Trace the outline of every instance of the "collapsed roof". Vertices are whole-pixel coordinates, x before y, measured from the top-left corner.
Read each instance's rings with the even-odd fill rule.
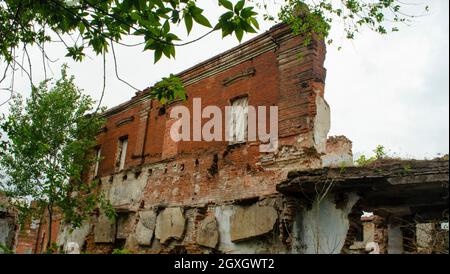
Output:
[[[435,160],[394,160],[380,161],[368,166],[359,167],[326,168],[303,171],[290,172],[287,180],[277,185],[277,190],[286,195],[307,198],[313,197],[323,190],[329,187],[329,193],[342,194],[354,192],[358,194],[361,198],[357,205],[363,210],[386,216],[394,215],[399,216],[413,215],[425,219],[440,218],[443,212],[448,211],[449,197],[448,187],[449,183],[449,160],[437,159]]]

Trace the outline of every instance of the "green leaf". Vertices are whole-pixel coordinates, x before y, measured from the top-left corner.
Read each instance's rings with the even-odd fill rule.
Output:
[[[193,19],[198,23],[206,27],[212,28],[212,27],[208,19],[201,14],[200,13],[196,14],[194,12],[193,17]]]
[[[163,52],[166,57],[169,58],[170,58],[171,54],[170,45],[167,45],[169,46],[165,46],[163,49]]]
[[[78,25],[79,30],[81,34],[83,34],[85,30],[85,26],[83,22],[80,22]]]
[[[231,19],[234,15],[235,14],[231,11],[229,12],[227,12],[221,15],[220,20],[227,20]]]
[[[259,29],[259,24],[256,18],[252,17],[248,19],[250,20],[250,22],[254,25],[256,29]]]
[[[170,25],[169,21],[166,21],[163,25],[162,29],[163,33],[168,33],[170,30]]]
[[[233,25],[229,22],[226,21],[222,22],[222,38],[227,36],[231,34],[232,34],[232,33],[234,29]]]
[[[215,26],[213,30],[215,31],[221,29],[222,29],[222,24],[223,26],[222,22],[219,21]]]
[[[235,34],[239,42],[241,42],[243,37],[243,33],[244,33],[242,28],[238,27],[237,27],[235,31]]]
[[[240,11],[241,11],[244,6],[245,2],[245,0],[241,0],[237,2],[234,8],[235,13],[238,14],[239,12]]]
[[[166,39],[167,37],[167,40],[169,43],[173,41],[180,41],[181,39],[179,37],[172,33],[168,33],[170,34],[167,34]]]
[[[240,25],[245,32],[254,33],[256,33],[256,31],[253,27],[252,28],[250,24],[245,21],[241,21],[241,24]]]
[[[186,15],[185,13],[184,20],[186,28],[188,35],[191,32],[193,24],[192,16],[191,15],[187,13]]]
[[[161,58],[163,53],[161,49],[155,49],[154,54],[154,63],[156,64]]]
[[[225,7],[227,9],[233,11],[233,6],[231,2],[227,0],[219,0],[219,5],[221,5]]]
[[[144,52],[146,50],[153,49],[154,47],[154,40],[152,39],[148,39],[150,40],[147,40],[144,48]]]
[[[143,29],[139,29],[137,30],[132,34],[135,35],[145,35],[147,32],[147,30]]]
[[[249,7],[242,9],[242,10],[240,14],[240,16],[244,18],[245,19],[249,18],[249,17],[257,15],[257,13],[253,11],[253,7]]]

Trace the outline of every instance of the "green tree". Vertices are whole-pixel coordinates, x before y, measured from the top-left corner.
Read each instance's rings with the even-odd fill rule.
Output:
[[[86,182],[86,177],[83,171],[87,171],[93,164],[97,160],[91,151],[95,144],[95,137],[104,122],[97,114],[92,114],[94,102],[89,96],[82,95],[82,91],[75,86],[73,76],[68,76],[65,65],[61,70],[62,78],[50,85],[49,81],[45,81],[32,90],[31,97],[24,102],[20,96],[14,98],[10,105],[10,114],[0,120],[0,127],[6,135],[0,146],[0,169],[4,174],[3,178],[0,183],[0,190],[5,192],[10,199],[12,205],[18,209],[22,221],[31,216],[41,216],[47,211],[48,237],[47,249],[51,246],[52,224],[55,213],[61,214],[65,222],[77,227],[98,207],[104,210],[111,217],[115,214],[110,205],[96,187],[98,182]],[[30,206],[29,200],[34,201],[34,206]]]

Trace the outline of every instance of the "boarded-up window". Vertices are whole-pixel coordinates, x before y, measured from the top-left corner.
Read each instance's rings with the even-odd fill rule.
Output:
[[[117,227],[116,232],[116,239],[125,239],[128,237],[131,230],[130,226],[134,220],[133,221],[129,213],[118,213],[117,220],[117,224],[116,222]]]
[[[236,99],[231,102],[231,113],[229,121],[228,119],[229,127],[229,136],[230,144],[242,143],[246,142],[247,136],[247,127],[248,105],[248,97],[242,97],[237,99]]]
[[[94,176],[95,178],[98,174],[99,167],[101,155],[101,149],[100,147],[96,147],[95,152],[95,161],[94,172]]]
[[[123,137],[119,139],[119,143],[117,157],[117,162],[116,166],[117,166],[119,171],[123,170],[124,169],[126,156],[128,142],[128,138],[127,137]]]

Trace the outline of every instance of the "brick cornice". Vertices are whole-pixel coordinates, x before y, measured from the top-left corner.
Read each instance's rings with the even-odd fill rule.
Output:
[[[271,28],[271,29],[260,35],[231,49],[217,55],[175,75],[181,78],[185,86],[188,86],[207,78],[227,70],[239,64],[252,59],[271,50],[278,48],[278,44],[293,37],[290,26],[283,24],[278,24]],[[151,99],[148,91],[152,89],[150,87],[139,92],[130,100],[112,108],[103,113],[101,117],[108,117],[128,109],[140,103]]]

